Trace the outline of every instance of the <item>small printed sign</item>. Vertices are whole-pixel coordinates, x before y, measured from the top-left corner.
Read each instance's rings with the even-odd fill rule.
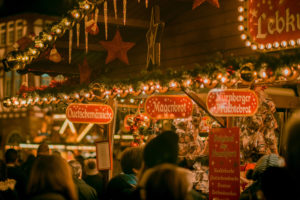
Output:
[[[110,145],[108,141],[100,141],[96,142],[96,154],[97,166],[98,170],[110,170],[111,168],[111,160]]]
[[[108,124],[112,121],[114,114],[112,109],[110,106],[102,104],[78,104],[74,103],[69,105],[66,110],[66,116],[68,120],[74,123],[87,123],[104,124]]]
[[[213,128],[211,134],[209,134],[209,195],[209,199],[228,200],[238,200],[240,193],[240,163],[239,142],[240,138],[239,135],[240,129],[235,127],[236,128]]]
[[[222,116],[226,117],[235,116],[250,116],[254,115],[257,111],[259,102],[257,96],[255,92],[250,90],[237,90],[232,89],[227,90],[216,89],[209,91],[207,98],[207,102],[206,100],[208,110],[212,115],[217,116]]]
[[[148,116],[153,119],[168,119],[183,118],[187,118],[192,115],[193,107],[193,103],[192,101],[189,97],[180,95],[154,95],[156,96],[151,96],[147,98],[145,105],[145,110]]]

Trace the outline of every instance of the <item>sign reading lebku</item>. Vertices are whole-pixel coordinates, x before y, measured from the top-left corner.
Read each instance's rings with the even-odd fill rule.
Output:
[[[252,40],[257,43],[265,46],[267,50],[272,48],[285,47],[293,47],[296,43],[299,38],[300,32],[300,5],[299,0],[248,0],[248,13],[247,17],[248,27],[248,32]]]
[[[67,119],[74,123],[86,123],[105,124],[109,124],[112,120],[114,115],[113,112],[112,108],[108,105],[100,104],[78,104],[74,103],[69,105],[66,110],[66,115]]]
[[[240,129],[235,127],[236,128],[213,128],[211,134],[209,134],[209,195],[209,199],[228,200],[238,200],[240,193],[240,166],[239,139],[240,141],[239,133]]]
[[[251,90],[230,89],[226,90],[218,89],[212,89],[208,94],[206,103],[207,105],[208,110],[212,115],[217,116],[222,116],[226,117],[235,116],[250,116],[254,115],[257,111],[259,102],[257,96],[255,92]]]
[[[150,118],[155,119],[169,119],[182,118],[186,118],[192,115],[193,107],[193,103],[191,99],[189,97],[181,95],[156,95],[148,97],[145,103],[145,109],[146,113]]]

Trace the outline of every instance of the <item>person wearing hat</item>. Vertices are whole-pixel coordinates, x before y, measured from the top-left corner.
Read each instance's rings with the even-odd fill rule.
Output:
[[[240,197],[240,200],[260,199],[262,198],[261,189],[261,178],[266,171],[269,167],[283,167],[285,166],[285,162],[283,158],[276,154],[268,154],[270,155],[265,155],[260,158],[257,163],[254,169],[250,169],[248,170],[246,175],[247,179],[253,180],[254,182],[247,188],[243,191]]]
[[[98,169],[97,171],[96,160],[94,159],[88,159],[84,161],[85,176],[84,179],[85,182],[96,190],[99,200],[103,196],[104,190],[104,181],[103,176],[99,173]]]

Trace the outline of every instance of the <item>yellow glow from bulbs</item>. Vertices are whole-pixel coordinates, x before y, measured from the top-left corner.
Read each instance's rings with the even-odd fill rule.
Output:
[[[134,99],[130,99],[130,103],[134,103]]]
[[[286,41],[282,41],[281,44],[282,47],[286,47],[287,46],[287,42]]]
[[[173,82],[171,82],[170,85],[170,87],[176,87],[176,84]]]
[[[283,69],[283,72],[284,76],[289,76],[291,74],[291,70],[287,67]]]
[[[222,77],[221,80],[222,83],[224,83],[228,80],[227,79],[226,77]]]
[[[47,39],[50,41],[54,38],[50,35],[48,35]]]
[[[160,89],[160,85],[158,83],[156,86],[157,89]]]
[[[238,12],[240,12],[240,13],[244,12],[244,7],[243,6],[239,6],[238,8]]]
[[[38,52],[34,49],[31,51],[32,55],[34,55]]]
[[[251,46],[251,42],[250,41],[246,41],[245,44],[247,47]]]
[[[144,90],[148,90],[148,86],[144,86],[143,89]]]
[[[191,84],[191,80],[187,80],[186,83],[186,85],[190,85]]]
[[[243,25],[239,25],[238,28],[239,31],[243,31],[244,30],[244,26]]]
[[[265,71],[262,72],[262,77],[265,78],[267,77],[267,75]]]
[[[257,72],[255,70],[253,73],[254,76],[257,76]]]
[[[208,79],[204,79],[203,83],[204,82],[206,84],[210,81]]]
[[[296,43],[295,40],[290,40],[289,43],[291,46],[295,46]]]
[[[67,21],[65,23],[66,26],[70,26],[71,22]]]
[[[247,35],[245,34],[241,34],[241,38],[242,40],[246,40],[247,39]]]
[[[57,30],[56,28],[56,33],[59,34],[63,31],[59,28]]]
[[[222,74],[220,72],[217,76],[217,79],[221,79],[222,78]]]
[[[77,18],[81,17],[80,16],[80,15],[77,11],[75,14],[74,12],[74,17]]]
[[[88,93],[86,93],[85,96],[87,98],[89,98],[90,94]]]
[[[244,18],[241,14],[239,17],[238,15],[238,21],[242,22],[243,20],[244,22]]]
[[[252,50],[257,50],[257,45],[253,44],[254,45],[251,45]]]
[[[84,9],[88,10],[89,8],[90,10],[90,5],[89,4],[85,4],[84,7]]]
[[[274,42],[273,46],[275,47],[273,48],[278,48],[279,46],[279,44],[276,40],[276,42]]]
[[[133,92],[133,89],[131,88],[130,87],[129,92]]]
[[[272,44],[270,43],[269,42],[266,46],[267,49],[271,49],[272,48]]]
[[[264,50],[265,47],[264,44],[259,44],[259,48],[260,50]]]

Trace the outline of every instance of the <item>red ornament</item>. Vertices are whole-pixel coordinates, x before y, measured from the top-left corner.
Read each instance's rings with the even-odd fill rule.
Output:
[[[129,63],[127,55],[127,51],[131,49],[135,44],[136,43],[128,42],[123,42],[119,31],[117,29],[117,31],[112,41],[100,41],[100,43],[108,52],[107,58],[106,59],[105,64],[107,64],[111,62],[117,58],[121,61],[128,65],[129,65]]]
[[[219,2],[219,0],[194,0],[193,6],[192,9],[195,9],[196,8],[202,4],[206,1],[213,5],[214,6],[218,8],[220,7]]]
[[[86,58],[85,57],[82,65],[80,64],[79,63],[80,79],[80,83],[89,83],[90,81],[91,69],[90,69]]]

